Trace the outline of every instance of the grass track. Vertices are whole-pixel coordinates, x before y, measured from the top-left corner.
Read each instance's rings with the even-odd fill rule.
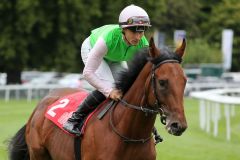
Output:
[[[157,160],[165,159],[166,160],[240,160],[240,108],[239,105],[236,109],[236,116],[231,118],[231,142],[226,141],[225,126],[225,120],[223,116],[219,123],[219,137],[213,137],[212,135],[200,130],[199,125],[198,106],[198,102],[199,101],[187,98],[185,101],[185,110],[188,123],[188,129],[182,136],[178,137],[173,136],[168,134],[160,123],[159,119],[155,122],[161,135],[164,139],[164,142],[157,145]],[[30,115],[37,103],[37,100],[30,103],[26,102],[26,100],[14,100],[7,103],[0,99],[0,160],[7,160],[7,154],[6,147],[7,143],[6,140],[13,136],[22,125],[25,124]]]

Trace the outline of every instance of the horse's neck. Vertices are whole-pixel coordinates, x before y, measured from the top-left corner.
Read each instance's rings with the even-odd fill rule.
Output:
[[[129,103],[136,105],[140,105],[141,102],[145,95],[145,87],[147,87],[146,85],[146,81],[148,80],[150,74],[151,68],[151,67],[150,63],[147,63],[137,77],[135,81],[127,92],[124,96],[124,99]]]
[[[156,115],[152,115],[150,114],[146,115],[145,113],[141,111],[128,108],[126,107],[120,106],[115,109],[117,109],[122,110],[118,113],[122,114],[119,116],[119,125],[121,129],[121,130],[125,130],[124,132],[128,135],[143,137],[149,136],[153,127],[155,121]],[[137,106],[142,106],[145,101],[143,101],[145,95],[145,84],[150,74],[151,66],[150,64],[146,64],[142,71],[140,73],[135,81],[131,87],[128,91],[124,96],[123,99],[128,103]]]

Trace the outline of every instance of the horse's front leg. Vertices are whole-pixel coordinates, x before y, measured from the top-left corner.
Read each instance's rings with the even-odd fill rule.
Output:
[[[33,148],[29,147],[29,154],[30,160],[52,160],[52,159],[49,154],[47,150],[43,148]]]

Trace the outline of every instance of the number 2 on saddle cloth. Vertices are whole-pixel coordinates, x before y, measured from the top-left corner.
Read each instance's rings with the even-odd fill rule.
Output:
[[[71,135],[76,136],[74,135],[69,133],[63,129],[63,125],[71,116],[74,111],[76,111],[76,110],[83,100],[87,97],[88,93],[86,92],[79,92],[63,97],[55,102],[49,106],[44,116],[55,124],[66,133]],[[85,127],[88,121],[95,112],[102,107],[98,107],[95,110],[85,117],[84,121],[79,123],[84,123],[82,126],[81,132],[83,135]]]

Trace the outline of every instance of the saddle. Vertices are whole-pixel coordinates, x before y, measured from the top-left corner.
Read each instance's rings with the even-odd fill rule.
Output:
[[[63,124],[71,117],[72,113],[76,110],[83,100],[87,97],[88,93],[89,92],[82,91],[80,92],[74,93],[63,97],[55,102],[49,106],[45,114],[45,117],[51,121],[66,133],[73,136],[77,136],[70,133],[63,129]],[[83,135],[88,122],[90,120],[94,113],[101,109],[102,109],[103,104],[104,104],[110,100],[108,99],[107,99],[98,106],[100,107],[98,107],[90,113],[84,118],[83,122],[79,122],[79,123],[83,123],[82,128],[78,128],[81,130],[82,135]],[[98,119],[101,119],[105,114],[110,107],[109,108],[110,105],[106,105],[109,107],[107,107],[106,108],[102,110],[98,116]]]

